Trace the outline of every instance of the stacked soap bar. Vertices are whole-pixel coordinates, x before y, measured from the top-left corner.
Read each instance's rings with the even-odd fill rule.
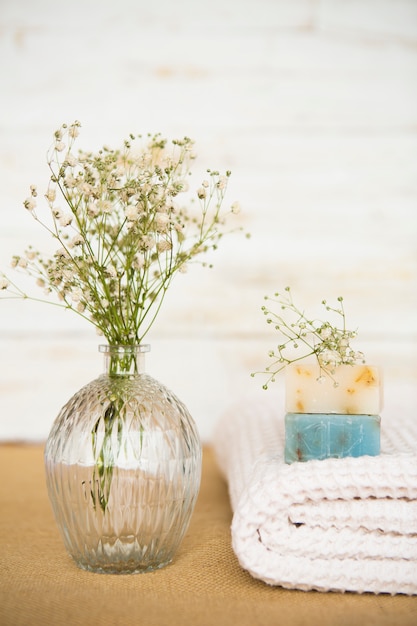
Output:
[[[337,367],[333,376],[323,375],[318,365],[291,365],[286,368],[285,381],[286,407],[285,426],[285,461],[289,463],[314,459],[353,457],[365,455],[378,455],[380,451],[380,412],[382,408],[382,383],[378,368],[366,365],[341,365]]]

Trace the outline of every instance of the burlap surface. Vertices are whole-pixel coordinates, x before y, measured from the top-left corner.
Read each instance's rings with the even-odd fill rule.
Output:
[[[308,626],[417,626],[417,597],[365,595],[292,591],[269,586],[254,579],[239,567],[230,543],[231,512],[226,486],[215,463],[212,451],[205,447],[201,492],[189,530],[173,563],[157,572],[127,576],[91,574],[78,569],[66,553],[54,521],[46,493],[41,446],[5,445],[0,447],[0,625],[5,626],[120,626]]]

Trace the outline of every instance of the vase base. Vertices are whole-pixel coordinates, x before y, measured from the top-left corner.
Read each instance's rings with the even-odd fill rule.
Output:
[[[145,574],[162,568],[168,565],[173,561],[171,559],[161,563],[138,565],[121,564],[118,566],[114,564],[108,565],[92,565],[75,561],[76,565],[81,569],[92,573],[103,574],[123,575],[136,574]]]

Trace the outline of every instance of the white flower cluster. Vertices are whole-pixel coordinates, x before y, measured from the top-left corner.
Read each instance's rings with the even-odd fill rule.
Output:
[[[358,336],[356,331],[342,330],[332,326],[330,323],[326,322],[315,330],[320,341],[315,344],[317,358],[320,365],[323,369],[328,370],[333,373],[335,368],[341,364],[355,364],[364,361],[364,354],[351,348],[350,341]],[[341,309],[336,311],[343,315]]]
[[[48,230],[58,245],[53,257],[46,257],[30,246],[23,255],[13,256],[12,265],[28,273],[47,294],[57,293],[62,305],[75,311],[90,320],[110,343],[137,343],[141,341],[154,321],[166,292],[176,272],[186,272],[186,265],[211,249],[215,249],[224,233],[225,216],[221,210],[230,172],[223,175],[211,170],[196,192],[190,192],[188,180],[191,164],[195,158],[192,140],[187,137],[169,142],[158,134],[144,137],[131,135],[121,149],[103,148],[96,153],[74,150],[74,143],[79,134],[80,124],[76,122],[56,130],[47,161],[52,174],[44,197],[50,210],[51,222],[42,221],[37,214],[38,191],[34,185],[30,186],[30,196],[22,203],[35,220]],[[0,274],[0,289],[16,297],[27,297],[5,274]],[[228,211],[229,216],[238,212],[238,204],[234,203]],[[58,203],[58,198],[64,201],[65,210]]]

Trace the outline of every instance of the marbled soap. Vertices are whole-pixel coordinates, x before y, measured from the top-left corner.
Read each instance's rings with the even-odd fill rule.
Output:
[[[331,413],[349,415],[378,415],[382,407],[383,398],[381,377],[377,367],[366,365],[341,365],[337,367],[333,378],[322,374],[318,365],[314,364],[300,365],[294,364],[286,367],[285,374],[285,394],[286,400],[285,409],[287,413],[317,413],[322,414]]]
[[[285,417],[285,463],[291,463],[298,461],[305,461],[316,459],[355,457],[366,455],[377,456],[380,452],[380,417],[376,415],[347,415],[288,413]]]

